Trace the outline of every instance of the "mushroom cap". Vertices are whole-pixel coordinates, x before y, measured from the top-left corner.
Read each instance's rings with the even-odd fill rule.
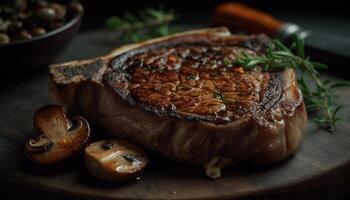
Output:
[[[148,157],[146,153],[140,148],[124,140],[118,139],[114,139],[112,140],[106,140],[95,142],[89,145],[85,150],[85,159],[88,170],[95,176],[100,179],[108,181],[124,181],[130,179],[135,178],[140,175],[146,166],[148,162]]]
[[[63,160],[75,154],[81,150],[86,146],[90,136],[90,128],[86,119],[80,116],[73,117],[71,121],[68,119],[62,107],[53,105],[42,107],[34,114],[34,127],[43,135],[36,138],[36,142],[34,146],[33,139],[28,140],[25,146],[25,154],[33,161],[43,165],[52,164]],[[49,144],[50,148],[40,148],[41,142],[44,146]]]

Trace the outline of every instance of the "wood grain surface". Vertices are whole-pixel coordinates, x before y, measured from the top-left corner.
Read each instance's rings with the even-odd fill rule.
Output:
[[[33,113],[40,107],[50,103],[47,92],[47,72],[39,72],[33,75],[18,75],[16,79],[8,80],[1,84],[0,101],[0,179],[27,187],[32,187],[79,197],[96,199],[100,198],[111,199],[185,199],[232,198],[267,195],[273,193],[282,193],[308,190],[349,180],[349,173],[343,174],[344,170],[348,170],[350,166],[350,110],[347,106],[342,112],[344,119],[336,131],[332,134],[319,129],[310,119],[308,130],[300,149],[296,154],[278,165],[261,168],[257,168],[245,166],[235,167],[225,170],[222,178],[217,180],[210,180],[204,177],[202,169],[178,163],[171,162],[154,155],[150,164],[140,179],[122,184],[112,183],[107,183],[96,180],[87,173],[81,156],[49,169],[36,166],[27,161],[23,155],[23,144],[28,137],[36,134],[32,124]],[[92,57],[106,53],[114,46],[118,45],[113,34],[107,32],[100,31],[85,33],[76,38],[60,61]],[[340,103],[348,104],[350,97],[350,89],[338,90]],[[104,135],[101,130],[95,128],[93,135]],[[335,80],[335,77],[328,77]]]

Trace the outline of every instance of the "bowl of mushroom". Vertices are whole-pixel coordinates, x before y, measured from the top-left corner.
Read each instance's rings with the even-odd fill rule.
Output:
[[[38,132],[37,136],[28,139],[24,147],[24,152],[27,158],[36,164],[50,167],[58,163],[63,162],[69,158],[80,155],[83,151],[85,155],[85,162],[87,170],[94,176],[104,181],[126,181],[137,177],[142,173],[148,162],[148,157],[145,151],[131,143],[121,139],[95,141],[91,141],[91,130],[88,122],[83,116],[77,116],[69,117],[61,106],[53,105],[49,105],[41,108],[34,114],[34,127]]]
[[[2,66],[6,66],[3,70],[7,71],[26,72],[35,70],[44,67],[53,62],[68,45],[80,28],[83,11],[83,6],[76,0],[14,0],[6,0],[0,2],[0,51]]]

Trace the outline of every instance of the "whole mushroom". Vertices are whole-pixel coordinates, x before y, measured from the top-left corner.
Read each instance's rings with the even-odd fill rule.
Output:
[[[124,181],[130,179],[135,178],[141,174],[145,167],[148,162],[148,157],[144,151],[138,147],[124,140],[115,139],[113,140],[106,140],[95,142],[89,145],[85,150],[85,159],[88,171],[98,178],[107,181]]]
[[[51,2],[50,7],[55,10],[56,15],[55,18],[61,20],[65,17],[66,13],[66,7],[62,5],[56,3],[52,3]]]
[[[10,39],[7,34],[0,33],[0,44],[5,44],[10,42]]]
[[[25,155],[31,160],[39,164],[46,165],[56,163],[65,159],[75,154],[84,149],[86,146],[90,136],[90,128],[86,119],[80,116],[76,116],[71,119],[68,119],[62,107],[54,105],[51,105],[40,108],[34,115],[34,126],[42,135],[28,140],[25,145]]]

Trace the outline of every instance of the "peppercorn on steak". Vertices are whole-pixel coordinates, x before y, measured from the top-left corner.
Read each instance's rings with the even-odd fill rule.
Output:
[[[231,35],[226,28],[215,28],[187,32],[120,47],[108,55],[89,60],[69,62],[50,66],[50,80],[49,87],[50,95],[56,103],[65,106],[68,112],[85,116],[92,122],[98,124],[115,137],[127,139],[145,148],[156,152],[168,158],[204,167],[209,176],[216,178],[220,176],[222,168],[227,165],[246,162],[259,164],[272,163],[279,161],[294,153],[300,144],[307,121],[306,111],[301,93],[297,86],[296,76],[293,69],[271,72],[267,72],[260,68],[248,70],[234,64],[241,52],[252,55],[263,55],[270,44],[270,39],[263,35],[244,36],[240,35]]]

